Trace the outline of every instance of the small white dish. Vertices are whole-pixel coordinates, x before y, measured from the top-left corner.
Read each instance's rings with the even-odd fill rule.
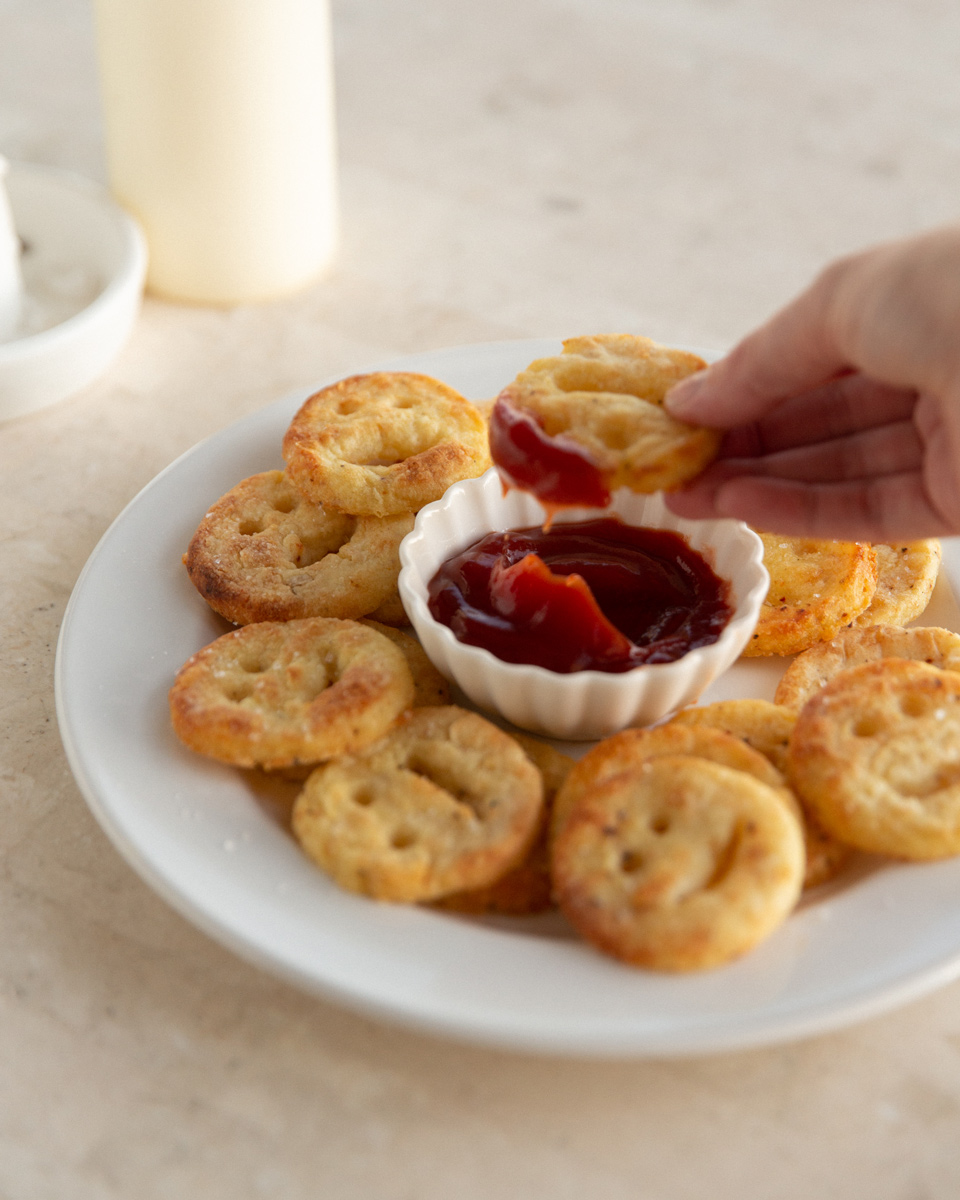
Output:
[[[418,512],[414,529],[401,543],[399,589],[406,611],[429,657],[445,676],[455,682],[476,705],[534,733],[575,741],[605,737],[631,725],[649,725],[693,701],[738,658],[753,632],[769,584],[760,538],[742,522],[727,520],[696,522],[678,518],[668,510],[660,494],[640,495],[620,489],[606,509],[567,509],[555,517],[554,525],[599,516],[618,516],[628,524],[678,532],[704,557],[716,573],[730,584],[731,618],[716,643],[692,650],[674,662],[640,666],[622,674],[588,670],[563,675],[536,665],[504,662],[486,649],[460,642],[451,630],[430,615],[427,588],[442,563],[489,533],[542,525],[547,514],[535,497],[513,488],[505,496],[496,468],[482,476],[454,484],[441,499]]]
[[[23,289],[20,324],[0,346],[0,420],[17,417],[64,399],[91,383],[110,364],[129,337],[140,307],[147,260],[145,242],[137,223],[113,201],[105,189],[81,177],[50,168],[10,162],[5,180],[14,227],[25,248],[21,262]]]

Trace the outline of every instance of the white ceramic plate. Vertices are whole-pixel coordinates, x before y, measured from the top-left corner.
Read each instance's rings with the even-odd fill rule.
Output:
[[[602,956],[568,934],[559,918],[487,921],[374,902],[340,891],[303,857],[280,820],[281,805],[253,787],[241,773],[195,756],[179,745],[170,728],[165,695],[176,670],[190,654],[226,629],[193,590],[179,561],[207,505],[245,476],[280,464],[280,439],[306,392],[253,414],[195,447],[159,475],[121,514],[94,551],[75,588],[62,625],[56,668],[57,709],[64,745],[78,783],[97,820],[133,868],[188,919],[245,958],[295,984],[359,1010],[440,1034],[517,1049],[581,1055],[669,1056],[765,1044],[833,1029],[909,1000],[960,976],[960,859],[925,865],[869,864],[838,886],[808,900],[769,941],[738,963],[696,976],[675,977],[630,969]],[[380,367],[418,370],[437,376],[473,399],[487,399],[533,358],[560,349],[554,341],[492,343],[418,355]],[[770,697],[784,665],[779,662],[745,659],[712,686],[703,701],[743,695]],[[947,543],[941,582],[923,622],[960,629],[954,591],[960,587],[960,547]]]

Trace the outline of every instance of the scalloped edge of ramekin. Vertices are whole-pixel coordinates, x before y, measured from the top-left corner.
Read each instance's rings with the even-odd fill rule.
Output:
[[[451,630],[435,620],[428,610],[428,585],[442,562],[490,532],[543,525],[546,511],[532,495],[515,489],[504,493],[500,477],[493,467],[482,476],[453,484],[441,499],[424,507],[417,515],[414,528],[401,542],[399,588],[405,610],[429,658],[446,677],[459,686],[474,704],[528,731],[564,740],[581,741],[605,737],[629,726],[651,724],[696,701],[706,688],[735,662],[752,636],[769,585],[760,537],[742,522],[731,520],[689,521],[674,515],[665,505],[662,494],[642,495],[623,489],[615,493],[607,509],[565,509],[554,518],[554,524],[600,516],[618,516],[629,524],[678,532],[705,557],[717,574],[729,583],[733,615],[716,643],[693,650],[672,663],[644,665],[620,674],[593,671],[559,674],[538,666],[503,662],[486,649],[459,642]]]

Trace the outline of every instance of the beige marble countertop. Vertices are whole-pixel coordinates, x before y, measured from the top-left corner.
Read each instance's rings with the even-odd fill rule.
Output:
[[[149,301],[123,355],[94,386],[60,405],[0,427],[0,1197],[21,1200],[286,1198],[680,1200],[762,1197],[772,1200],[953,1200],[960,1192],[960,982],[845,1031],[769,1049],[673,1061],[569,1061],[476,1049],[376,1023],[301,993],[241,961],[180,918],[127,867],[100,831],[75,786],[58,739],[51,675],[59,623],[80,568],[110,521],[155,473],[205,435],[303,385],[407,351],[506,338],[621,330],[721,349],[787,298],[831,255],[956,217],[960,201],[960,9],[944,0],[498,0],[334,0],[344,242],[333,272],[309,290],[273,305],[216,311]],[[0,153],[103,177],[91,20],[85,0],[0,0]]]

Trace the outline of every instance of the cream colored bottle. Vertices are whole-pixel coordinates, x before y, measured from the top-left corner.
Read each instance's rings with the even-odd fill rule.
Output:
[[[142,224],[149,248],[148,289],[164,298],[223,305],[267,300],[301,288],[319,276],[331,259],[336,244],[337,200],[333,88],[328,0],[94,0],[97,31],[108,173],[113,194]]]

